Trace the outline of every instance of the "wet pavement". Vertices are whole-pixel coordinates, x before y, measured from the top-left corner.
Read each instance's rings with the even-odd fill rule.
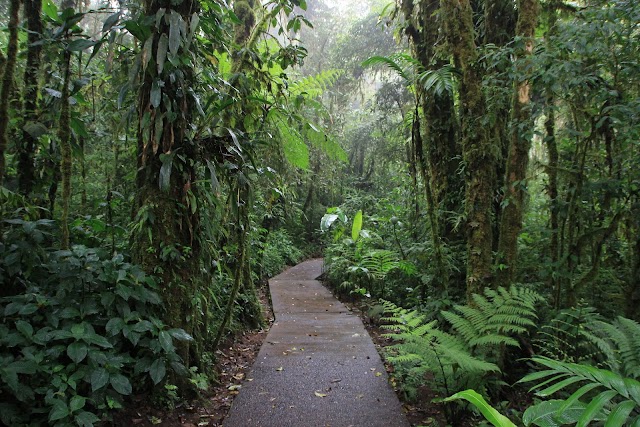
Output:
[[[388,383],[387,374],[374,345],[358,316],[354,315],[315,279],[322,274],[323,259],[313,259],[297,265],[269,281],[275,320],[256,359],[223,425],[227,427],[408,427],[401,405]]]

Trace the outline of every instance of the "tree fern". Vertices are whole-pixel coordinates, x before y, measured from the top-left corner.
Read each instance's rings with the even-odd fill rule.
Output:
[[[525,411],[523,418],[525,425],[536,425],[544,427],[568,424],[584,426],[595,420],[605,420],[605,426],[640,426],[640,382],[630,378],[626,378],[611,371],[586,365],[553,360],[545,357],[536,357],[531,360],[549,369],[528,375],[519,382],[540,382],[531,389],[538,389],[537,395],[547,397],[566,390],[571,387],[572,393],[565,399],[550,400],[533,405]]]
[[[416,77],[420,69],[421,65],[419,61],[409,55],[401,53],[397,53],[389,56],[375,56],[371,57],[362,63],[362,67],[368,67],[376,65],[384,65],[396,72],[408,85],[412,84],[416,81]]]
[[[425,70],[419,61],[407,54],[398,53],[387,57],[383,56],[373,56],[362,63],[363,67],[378,65],[384,65],[396,72],[401,79],[403,79],[406,85],[420,85],[427,94],[432,94],[438,97],[455,92],[459,73],[453,66],[449,65],[433,70]]]
[[[290,84],[289,89],[290,96],[296,97],[294,96],[305,95],[311,98],[315,98],[323,94],[329,87],[333,86],[344,72],[343,70],[337,69],[327,69],[315,75],[309,76]]]

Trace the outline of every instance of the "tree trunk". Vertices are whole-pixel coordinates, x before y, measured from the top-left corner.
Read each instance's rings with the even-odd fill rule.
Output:
[[[61,249],[68,249],[70,241],[68,222],[69,222],[69,208],[71,196],[71,178],[72,170],[71,147],[70,113],[69,96],[70,70],[71,53],[65,49],[63,60],[64,77],[61,98],[61,104],[58,135],[61,155],[60,171],[62,182],[62,211],[60,223],[61,223]]]
[[[516,82],[512,104],[511,123],[512,128],[507,160],[505,180],[505,194],[503,202],[498,249],[498,263],[503,264],[506,268],[498,268],[497,284],[507,287],[514,281],[518,254],[517,247],[517,240],[522,227],[526,190],[526,176],[529,160],[529,151],[531,146],[532,128],[530,108],[530,82],[522,77],[520,81]],[[533,38],[538,19],[539,7],[537,0],[520,0],[516,33],[524,39],[524,46],[517,52],[521,58],[527,58],[531,56],[534,42]],[[519,68],[526,70],[528,67],[526,63]]]
[[[462,71],[462,80],[460,88],[460,112],[463,162],[466,174],[465,204],[467,247],[467,266],[466,289],[468,298],[474,293],[479,293],[491,283],[492,269],[492,204],[496,178],[496,147],[492,145],[481,122],[485,112],[485,101],[482,89],[482,79],[478,69],[472,9],[469,0],[442,0],[441,4],[445,19],[445,34],[456,65]]]
[[[630,274],[624,294],[625,300],[625,316],[640,322],[640,310],[637,309],[640,305],[640,229],[638,221],[638,214],[632,216],[627,222],[627,229],[629,232],[629,237],[635,236],[635,243],[630,248]],[[630,244],[633,239],[629,238]],[[638,206],[637,200],[635,205]]]
[[[550,210],[549,214],[550,218],[551,239],[549,248],[553,274],[550,275],[550,286],[553,291],[553,307],[559,310],[562,290],[561,287],[562,283],[557,277],[559,257],[559,221],[558,178],[559,156],[555,132],[555,99],[552,94],[548,94],[546,101],[546,119],[545,124],[548,159],[547,173],[548,177],[548,186],[547,191],[549,199]]]
[[[431,186],[435,207],[436,218],[441,239],[446,242],[456,241],[460,237],[447,222],[442,220],[443,212],[452,213],[460,212],[462,204],[462,189],[464,185],[457,172],[460,164],[460,147],[457,140],[457,126],[452,95],[447,93],[441,94],[427,93],[421,85],[417,85],[425,122],[422,138],[428,164],[430,181],[427,185]],[[414,56],[419,60],[424,70],[436,70],[447,64],[444,60],[434,60],[436,54],[435,50],[439,37],[439,24],[436,20],[439,4],[438,0],[421,0],[418,5],[419,13],[415,13],[413,0],[403,0],[402,9],[407,24],[405,30],[410,40]]]
[[[23,122],[26,126],[38,122],[38,94],[39,90],[38,77],[40,68],[41,46],[37,43],[41,38],[43,27],[40,15],[42,7],[42,0],[24,0],[24,14],[27,21],[28,32],[28,47],[24,78],[24,99]],[[35,173],[34,156],[37,142],[37,138],[27,131],[23,125],[22,140],[18,152],[18,183],[20,191],[23,195],[28,196],[33,192],[35,181]]]
[[[190,119],[194,113],[193,103],[188,94],[193,82],[193,68],[181,64],[171,67],[163,62],[164,55],[159,54],[159,43],[170,41],[174,54],[188,56],[188,44],[184,34],[176,42],[175,31],[185,21],[187,28],[198,3],[194,0],[185,0],[180,3],[158,0],[147,0],[144,12],[147,16],[160,16],[145,46],[152,45],[150,62],[143,75],[138,101],[139,126],[138,130],[136,222],[132,245],[132,254],[135,261],[160,280],[160,291],[166,307],[164,322],[174,327],[182,328],[195,337],[196,355],[207,337],[195,332],[200,313],[191,305],[204,281],[200,262],[201,248],[199,241],[200,230],[195,166],[196,148],[185,133],[189,129]],[[187,367],[191,364],[190,344],[184,341],[178,344],[178,351]]]
[[[20,0],[11,0],[9,11],[9,20],[8,25],[9,35],[7,52],[4,64],[4,70],[0,90],[0,185],[2,185],[5,173],[5,152],[7,149],[8,142],[9,104],[10,93],[14,78],[18,47],[18,30],[19,18]]]

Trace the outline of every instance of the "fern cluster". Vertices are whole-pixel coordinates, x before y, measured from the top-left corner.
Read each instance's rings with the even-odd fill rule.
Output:
[[[537,339],[534,344],[539,355],[566,362],[587,363],[608,369],[623,376],[636,379],[640,378],[640,324],[628,318],[618,317],[609,323],[591,307],[579,307],[560,311],[558,315],[542,328]]]
[[[640,324],[630,319],[618,316],[614,321],[610,323],[600,320],[595,320],[585,325],[585,337],[594,343],[603,356],[603,364],[609,369],[623,376],[636,379],[640,379]]]
[[[405,309],[387,301],[382,302],[386,315],[384,328],[393,330],[387,336],[398,342],[388,348],[387,360],[395,366],[405,385],[405,391],[410,396],[428,373],[433,375],[436,387],[442,393],[449,394],[468,388],[484,391],[491,382],[499,382],[501,371],[498,364],[504,348],[520,345],[514,336],[527,333],[527,327],[535,325],[536,312],[535,303],[541,300],[541,296],[529,289],[514,286],[507,290],[503,288],[496,290],[486,289],[484,295],[474,295],[472,305],[456,305],[452,311],[441,312],[451,327],[450,333],[438,327],[437,321],[427,321],[427,316],[415,310]]]
[[[472,294],[473,305],[456,305],[453,312],[443,311],[442,315],[475,354],[483,354],[487,351],[491,352],[503,345],[519,347],[518,341],[512,336],[527,333],[527,327],[535,327],[536,312],[535,303],[542,301],[542,297],[531,289],[513,286],[508,290],[501,287],[496,290],[486,289],[484,295]]]
[[[561,310],[547,323],[541,327],[533,344],[537,354],[553,359],[571,362],[579,362],[592,360],[596,350],[591,340],[586,339],[585,334],[587,330],[584,326],[597,320],[601,320],[601,316],[596,312],[594,308],[578,304],[578,307]]]

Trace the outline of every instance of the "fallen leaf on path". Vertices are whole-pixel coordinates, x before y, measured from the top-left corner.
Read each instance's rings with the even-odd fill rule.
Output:
[[[383,374],[380,372],[376,372],[375,375],[377,377],[379,377]]]
[[[337,378],[336,379],[332,379],[331,382],[332,383],[336,383],[341,381],[341,379]]]
[[[321,393],[317,391],[315,391],[314,394],[318,397],[326,397],[327,395],[328,394]]]
[[[228,390],[232,391],[236,391],[240,389],[243,386],[239,385],[232,385],[228,387]]]
[[[282,366],[277,368],[276,367],[276,371],[283,371],[284,368]]]
[[[238,380],[242,380],[244,378],[245,374],[243,373],[237,373],[239,374],[233,375],[233,379],[234,378]]]

